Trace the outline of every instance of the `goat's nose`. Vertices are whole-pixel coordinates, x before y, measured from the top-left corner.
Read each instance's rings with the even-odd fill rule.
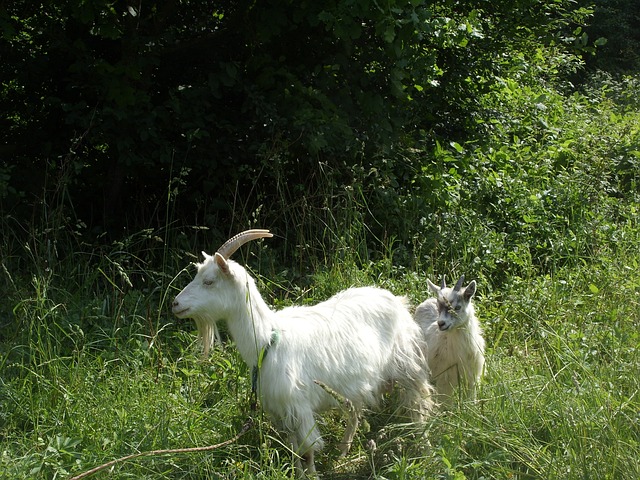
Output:
[[[179,305],[179,301],[178,303],[177,299],[174,299],[173,303],[172,304],[173,307],[177,307]]]

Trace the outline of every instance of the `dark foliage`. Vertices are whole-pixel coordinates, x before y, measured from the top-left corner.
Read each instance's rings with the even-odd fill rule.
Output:
[[[343,193],[352,186],[377,235],[401,236],[408,241],[401,220],[404,202],[426,170],[440,171],[434,151],[437,139],[454,138],[464,142],[482,134],[484,110],[479,98],[503,78],[516,74],[533,83],[556,81],[564,68],[573,69],[579,54],[589,46],[573,42],[575,29],[584,23],[589,12],[568,0],[430,2],[419,0],[394,0],[383,5],[369,0],[280,2],[156,2],[136,4],[67,0],[43,5],[25,0],[12,2],[0,11],[1,107],[5,114],[0,121],[0,197],[3,213],[19,219],[39,219],[45,210],[58,212],[74,226],[80,220],[90,233],[118,238],[128,231],[177,223],[211,226],[226,234],[256,220],[283,231],[306,222],[313,235],[320,236],[334,209],[347,208]],[[542,48],[557,48],[558,58],[552,69],[534,69],[531,57]],[[434,210],[438,206],[413,198],[416,207]]]

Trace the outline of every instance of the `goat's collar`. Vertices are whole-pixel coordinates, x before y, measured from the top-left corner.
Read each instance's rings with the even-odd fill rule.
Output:
[[[251,410],[257,410],[257,394],[258,374],[263,362],[267,355],[271,347],[278,341],[280,336],[280,331],[273,329],[271,335],[270,340],[259,352],[258,356],[257,363],[252,369],[252,383],[251,400],[250,404]]]

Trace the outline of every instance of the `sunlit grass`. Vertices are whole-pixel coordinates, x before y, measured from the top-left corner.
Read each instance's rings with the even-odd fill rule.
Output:
[[[295,259],[277,259],[280,250],[268,243],[238,255],[255,277],[267,302],[277,307],[318,302],[349,286],[374,284],[407,296],[415,306],[429,295],[425,279],[456,278],[462,274],[479,282],[476,304],[487,342],[487,371],[477,399],[434,414],[422,430],[407,424],[385,405],[367,412],[349,455],[341,460],[336,447],[345,421],[339,413],[328,414],[321,424],[328,447],[316,459],[324,478],[345,479],[634,479],[640,477],[640,249],[638,194],[623,189],[612,194],[599,186],[615,187],[615,169],[599,149],[592,150],[597,159],[586,158],[601,126],[587,124],[576,142],[580,155],[564,146],[565,160],[575,160],[576,172],[561,168],[561,175],[551,176],[547,157],[545,178],[535,178],[535,169],[515,172],[515,185],[491,185],[485,174],[505,175],[525,161],[534,166],[539,158],[519,144],[503,149],[496,140],[480,153],[456,148],[445,164],[469,163],[482,176],[449,187],[469,187],[476,180],[486,180],[486,205],[450,200],[450,190],[442,191],[442,211],[430,219],[406,217],[430,223],[411,240],[413,250],[394,238],[377,238],[366,221],[367,201],[357,190],[342,192],[320,218],[305,210],[303,218],[326,225],[320,238],[311,239],[312,228],[277,233],[278,239],[299,245]],[[182,232],[145,230],[96,251],[71,235],[66,245],[46,238],[47,225],[34,228],[26,242],[16,232],[16,222],[3,216],[3,236],[0,240],[0,283],[5,290],[0,310],[0,479],[66,479],[102,463],[141,451],[214,445],[235,436],[250,415],[255,420],[252,429],[234,444],[208,452],[143,457],[117,464],[95,478],[202,479],[293,479],[293,453],[262,411],[250,411],[250,375],[229,338],[204,361],[195,340],[195,324],[173,318],[167,304],[192,271],[188,265],[203,246]],[[625,182],[636,181],[631,168],[623,171]],[[630,150],[636,137],[625,138]]]
[[[324,426],[329,447],[317,459],[327,478],[638,478],[640,381],[638,286],[625,268],[637,260],[631,250],[618,257],[611,256],[580,269],[563,269],[548,277],[514,282],[508,291],[478,296],[478,311],[488,339],[487,372],[477,400],[437,414],[427,424],[424,437],[402,425],[386,410],[367,412],[366,421],[348,458],[340,460],[332,443],[339,439],[342,420],[340,414],[329,415]],[[90,335],[64,321],[71,315],[68,309],[46,298],[41,287],[33,286],[33,297],[18,304],[15,315],[24,330],[17,345],[2,345],[2,381],[0,385],[2,452],[0,471],[4,478],[63,478],[115,458],[146,450],[211,445],[232,437],[250,414],[257,418],[256,426],[236,444],[209,453],[141,458],[112,467],[108,478],[292,478],[292,457],[283,439],[260,413],[249,411],[249,375],[232,345],[217,348],[209,360],[201,361],[192,325],[167,318],[154,338],[150,333],[142,301],[133,301],[119,310],[119,327],[109,330],[105,322]],[[382,281],[376,269],[346,271],[354,266],[344,266],[316,276],[312,289],[319,297],[354,283],[371,281],[419,299],[427,290],[414,276],[391,271]],[[334,274],[347,281],[337,283]]]

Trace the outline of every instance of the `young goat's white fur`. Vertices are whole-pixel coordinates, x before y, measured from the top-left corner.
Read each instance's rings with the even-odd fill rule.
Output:
[[[300,473],[315,474],[314,452],[323,446],[314,415],[337,405],[337,400],[313,381],[319,381],[350,401],[354,405],[340,447],[343,454],[348,451],[357,427],[359,413],[364,406],[374,405],[389,385],[397,381],[405,390],[404,400],[415,420],[420,420],[432,407],[432,392],[420,328],[412,319],[404,298],[397,297],[385,290],[371,287],[348,289],[315,306],[289,307],[276,312],[271,310],[260,295],[253,279],[242,266],[220,253],[224,246],[213,256],[206,255],[192,282],[174,299],[173,313],[180,318],[194,318],[206,351],[215,331],[215,323],[221,319],[227,322],[229,332],[247,366],[259,372],[257,384],[262,406],[276,424],[289,435],[294,449],[302,460],[295,463]],[[259,231],[264,236],[272,236],[264,231]],[[262,361],[258,370],[259,357]]]
[[[464,276],[462,276],[454,288],[446,288],[444,280],[440,288],[427,279],[430,290],[436,294],[436,298],[429,298],[416,308],[414,318],[421,328],[427,345],[427,359],[438,398],[443,403],[448,404],[452,403],[454,390],[459,387],[460,393],[475,398],[477,385],[483,373],[485,360],[484,355],[485,343],[480,324],[476,316],[472,299],[476,291],[476,284],[475,280],[463,288]]]

